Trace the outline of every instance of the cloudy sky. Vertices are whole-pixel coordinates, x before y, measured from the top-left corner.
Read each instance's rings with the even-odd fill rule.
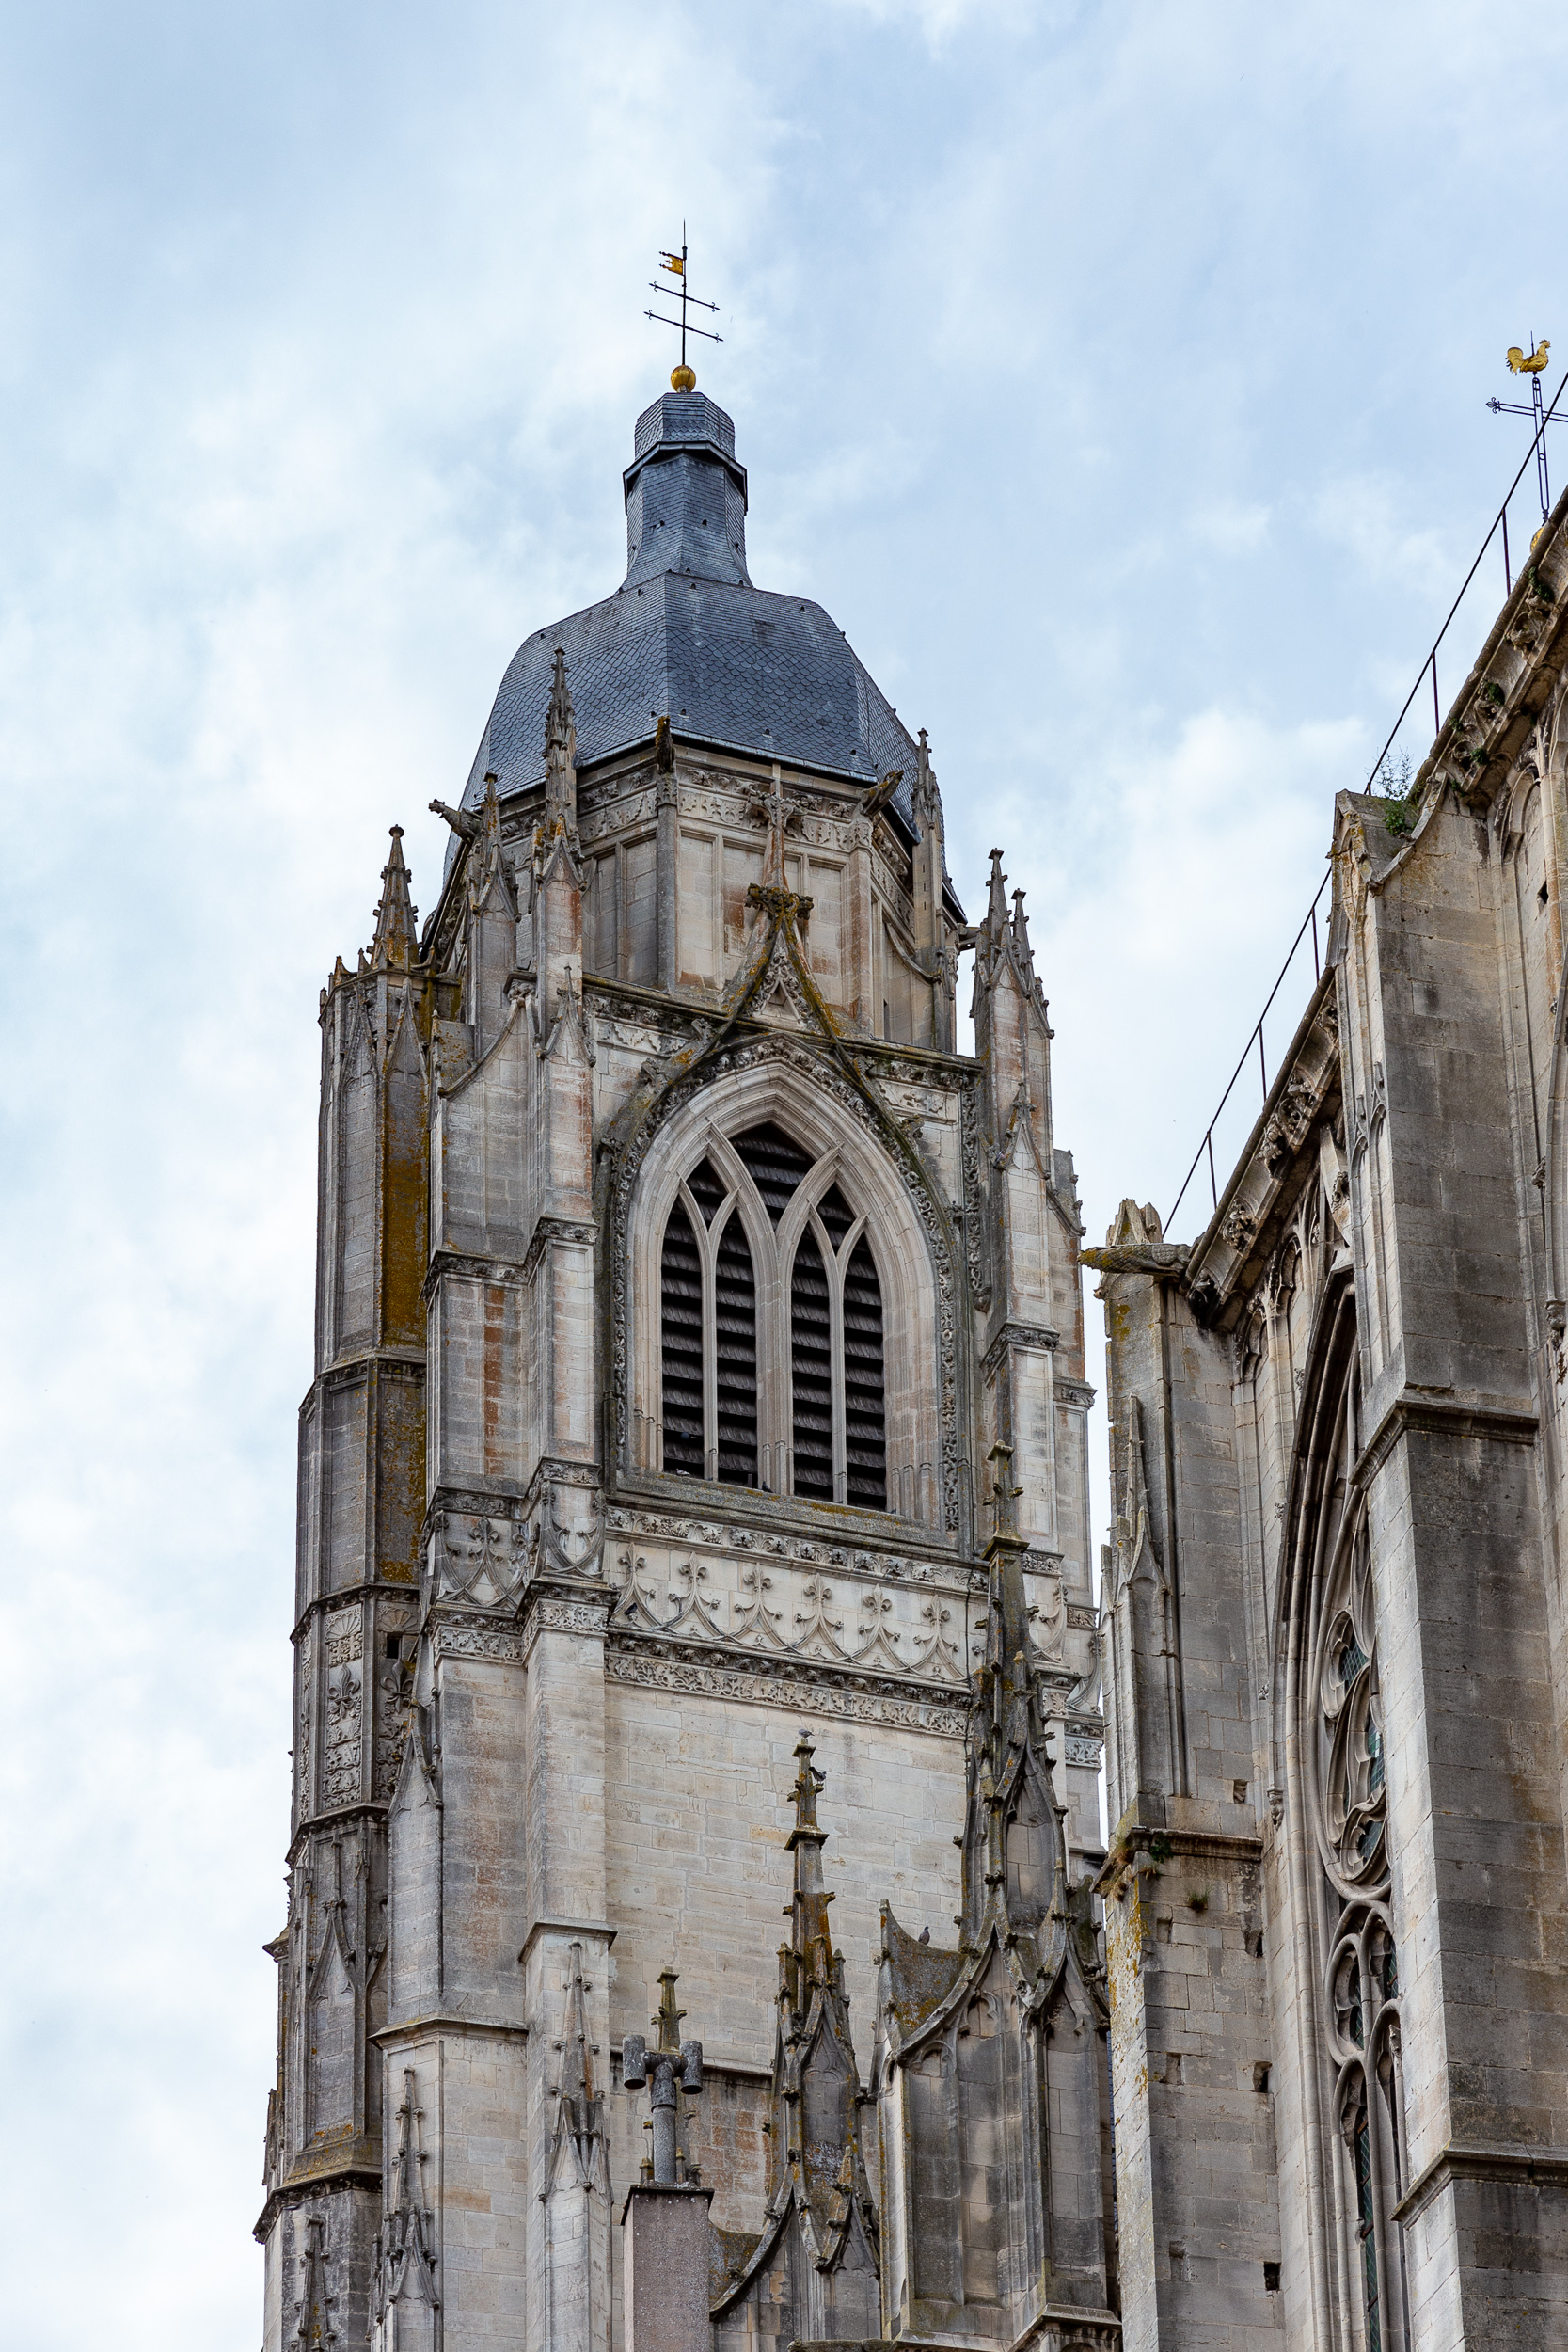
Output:
[[[949,865],[973,907],[993,841],[1028,898],[1056,1032],[1056,1111],[1097,1232],[1123,1193],[1168,1203],[1322,870],[1334,791],[1359,787],[1528,440],[1521,421],[1486,413],[1509,342],[1568,330],[1561,269],[1568,18],[1515,0],[1101,7],[998,0],[640,0],[234,5],[11,0],[0,59],[0,689],[6,900],[16,985],[4,1089],[7,1674],[4,2134],[8,2339],[34,2352],[251,2345],[260,2334],[259,2169],[275,1995],[261,1941],[281,1924],[294,1411],[309,1376],[317,987],[367,937],[388,821],[400,820],[424,907],[443,844],[426,801],[457,794],[504,661],[524,633],[610,590],[625,565],[618,469],[672,357],[642,315],[655,253],[689,221],[696,279],[724,305],[725,343],[699,368],[736,421],[758,583],[820,596],[909,722],[927,725],[947,802]],[[1455,686],[1502,589],[1490,561],[1445,657]]]

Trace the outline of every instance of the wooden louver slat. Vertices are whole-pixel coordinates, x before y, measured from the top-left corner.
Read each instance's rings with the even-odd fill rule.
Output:
[[[790,1332],[793,1406],[794,1491],[799,1495],[833,1500],[832,1377],[831,1305],[828,1279],[816,1241],[809,1231],[800,1237],[792,1269]]]
[[[685,1207],[678,1201],[673,1206],[666,1228],[661,1257],[661,1342],[663,1466],[667,1472],[701,1477],[704,1470],[703,1311],[701,1266],[697,1245]]]
[[[732,1213],[720,1238],[716,1269],[717,1474],[721,1482],[751,1486],[757,1484],[757,1383],[755,1288],[752,1256],[738,1215]]]
[[[869,1247],[863,1234],[852,1251],[844,1282],[844,1368],[847,1449],[847,1501],[877,1511],[887,1508],[883,1330],[880,1286]]]

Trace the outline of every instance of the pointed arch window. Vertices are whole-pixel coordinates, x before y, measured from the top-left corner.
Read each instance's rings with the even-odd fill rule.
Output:
[[[666,1472],[880,1511],[888,1499],[882,1292],[871,1236],[839,1184],[833,1153],[814,1160],[781,1126],[768,1120],[727,1138],[716,1138],[681,1184],[666,1222],[660,1259],[661,1465]]]
[[[1378,1635],[1366,1500],[1350,1474],[1362,1447],[1360,1375],[1354,1295],[1347,1279],[1325,1320],[1324,1340],[1302,1405],[1307,1442],[1292,1538],[1300,1574],[1293,1607],[1299,1671],[1294,1748],[1301,1764],[1302,1825],[1316,1853],[1316,1887],[1309,1910],[1317,1964],[1312,1973],[1325,1998],[1323,2023],[1331,2141],[1337,2149],[1330,2233],[1347,2299],[1356,2307],[1356,2352],[1405,2352],[1410,2331],[1402,2231],[1393,2217],[1408,2183],[1403,2118],[1400,1970],[1393,1915]]]

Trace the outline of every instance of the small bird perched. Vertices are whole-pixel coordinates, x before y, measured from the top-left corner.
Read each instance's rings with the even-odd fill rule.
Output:
[[[1538,347],[1527,356],[1520,346],[1510,346],[1506,356],[1511,372],[1519,374],[1527,373],[1538,375],[1548,365],[1549,341],[1544,339]]]

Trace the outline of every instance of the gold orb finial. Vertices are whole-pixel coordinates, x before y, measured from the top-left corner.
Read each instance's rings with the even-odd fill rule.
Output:
[[[671,388],[677,392],[689,392],[696,389],[696,378],[694,371],[689,365],[679,364],[671,372]]]

